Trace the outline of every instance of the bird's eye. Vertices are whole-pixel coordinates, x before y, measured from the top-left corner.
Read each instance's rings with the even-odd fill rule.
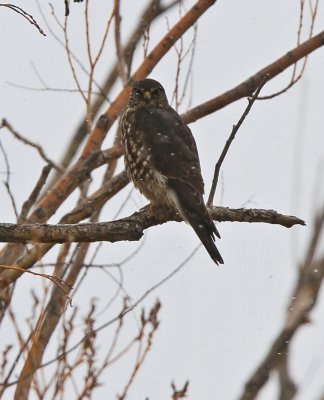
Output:
[[[141,91],[138,89],[133,89],[133,95],[138,98],[141,96]]]
[[[154,87],[153,94],[155,96],[160,96],[162,93],[162,89],[159,87],[155,88]]]

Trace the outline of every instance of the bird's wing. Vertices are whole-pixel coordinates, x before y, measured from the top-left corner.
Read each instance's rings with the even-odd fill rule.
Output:
[[[174,109],[170,107],[166,109],[150,108],[139,110],[136,117],[138,130],[143,130],[146,144],[149,147],[153,149],[153,162],[156,169],[167,178],[181,182],[191,187],[200,194],[204,194],[204,186],[196,144],[190,129],[181,119]]]

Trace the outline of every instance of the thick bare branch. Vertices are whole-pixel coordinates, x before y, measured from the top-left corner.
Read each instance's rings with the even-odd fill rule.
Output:
[[[104,241],[113,242],[128,240],[129,241],[138,241],[142,236],[144,230],[150,227],[165,223],[169,221],[181,221],[181,218],[174,212],[170,210],[163,210],[153,215],[150,210],[145,209],[125,218],[110,222],[100,223],[70,224],[49,225],[47,224],[12,224],[6,223],[0,224],[0,242],[23,243],[35,242],[42,243],[86,242]],[[214,220],[222,221],[241,222],[261,222],[271,224],[277,224],[286,227],[291,227],[295,225],[305,225],[304,221],[296,217],[279,214],[273,210],[251,209],[252,210],[240,209],[232,209],[220,207],[211,208],[211,215]]]

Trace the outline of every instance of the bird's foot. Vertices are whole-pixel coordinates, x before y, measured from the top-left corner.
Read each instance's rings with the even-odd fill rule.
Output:
[[[140,209],[140,211],[147,211],[151,214],[153,215],[157,214],[157,213],[165,208],[159,204],[153,203],[149,203]]]

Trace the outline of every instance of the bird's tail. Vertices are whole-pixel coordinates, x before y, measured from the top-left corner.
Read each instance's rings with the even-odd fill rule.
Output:
[[[201,242],[204,246],[212,259],[217,265],[221,264],[225,264],[222,257],[218,249],[215,244],[215,238],[214,233],[207,224],[202,227],[201,221],[196,222],[191,220],[189,223],[196,233],[199,238]],[[213,222],[211,222],[213,226],[215,226]]]
[[[215,244],[215,236],[220,237],[219,233],[206,208],[202,195],[191,187],[181,182],[173,181],[170,185],[173,190],[174,203],[180,215],[194,230],[212,259],[217,264],[224,264],[222,257]]]

